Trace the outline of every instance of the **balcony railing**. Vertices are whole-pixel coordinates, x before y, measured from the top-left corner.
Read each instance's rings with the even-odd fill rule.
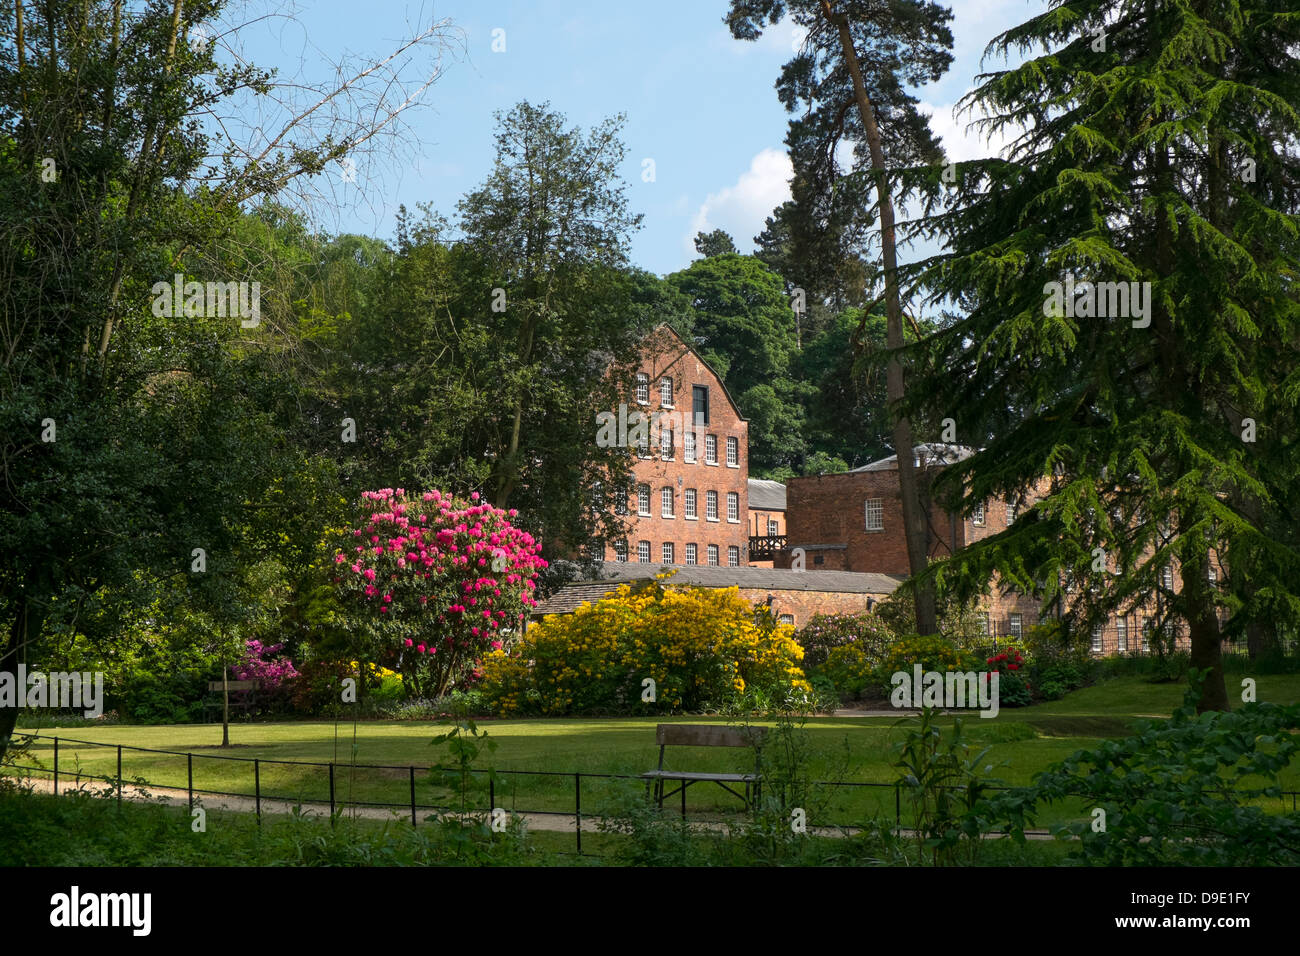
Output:
[[[786,535],[749,536],[748,553],[750,560],[773,560],[781,552],[787,549],[788,540]]]

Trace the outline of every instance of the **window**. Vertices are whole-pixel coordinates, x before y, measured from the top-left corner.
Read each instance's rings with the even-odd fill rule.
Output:
[[[706,491],[706,519],[710,521],[718,521],[718,493],[712,490]]]
[[[1123,617],[1119,617],[1116,621],[1117,649],[1119,653],[1127,653],[1127,637],[1128,631],[1127,620]]]
[[[708,387],[696,385],[692,387],[692,399],[693,423],[709,425],[709,400]]]
[[[719,549],[717,545],[711,544],[707,546],[707,562],[708,566],[719,566]]]
[[[794,616],[790,614],[781,614],[778,619],[779,623],[791,625],[795,625]]]
[[[981,527],[985,526],[985,505],[982,500],[975,508],[972,514],[972,523],[974,526]]]
[[[688,463],[695,463],[697,459],[696,444],[696,436],[693,429],[688,428],[684,433],[683,439],[684,455],[684,460]]]
[[[1173,570],[1171,565],[1166,565],[1161,570],[1161,586],[1167,590],[1173,591]]]
[[[650,395],[649,390],[649,376],[644,373],[637,373],[636,380],[636,399],[638,403],[644,404],[648,404]]]
[[[1019,613],[1011,613],[1009,616],[1009,635],[1018,640],[1022,638],[1023,630],[1022,615]]]
[[[641,563],[650,563],[650,542],[641,540],[638,544],[638,561]]]
[[[734,437],[726,437],[726,462],[729,467],[738,467],[738,438]]]
[[[643,516],[650,516],[650,488],[648,484],[642,484],[638,486],[638,515]]]
[[[717,454],[717,435],[708,434],[705,440],[705,463],[715,465],[718,463]]]
[[[662,377],[660,384],[660,400],[662,406],[673,407],[673,383],[671,377]]]
[[[697,493],[695,489],[686,489],[684,493],[684,508],[685,518],[690,519],[697,519]]]
[[[685,563],[688,565],[697,565],[697,545],[694,543],[689,543],[685,545]]]
[[[824,555],[820,554],[816,554],[813,558],[814,565],[820,565],[824,564]]]
[[[866,499],[865,510],[865,527],[867,531],[879,531],[883,530],[883,499],[878,498]]]
[[[674,517],[674,492],[671,486],[666,486],[661,489],[661,517],[670,518]]]
[[[615,502],[616,504],[616,513],[620,515],[626,515],[628,512],[628,493],[626,489],[621,489],[616,492]]]
[[[600,481],[593,482],[592,493],[592,497],[593,507],[598,511],[603,511],[605,507],[605,499],[603,485]]]
[[[777,520],[769,518],[767,521],[767,534],[770,536],[775,536],[779,534],[779,523]]]
[[[1147,621],[1142,628],[1142,648],[1143,652],[1150,652],[1151,621]]]
[[[728,567],[739,567],[740,563],[740,553],[739,546],[728,546]]]
[[[650,448],[650,442],[647,428],[637,440],[637,453],[640,458],[647,459],[651,457]]]
[[[1014,523],[1018,515],[1019,507],[1019,499],[1014,496],[1008,499],[1006,506],[1006,522],[1008,526]]]
[[[1103,631],[1103,625],[1094,625],[1091,634],[1091,649],[1093,653],[1099,653],[1102,651]]]
[[[984,636],[989,636],[991,632],[991,628],[990,615],[988,611],[985,611],[980,614],[980,633]]]
[[[615,541],[613,548],[614,548],[616,561],[621,562],[627,562],[628,558],[628,544],[626,540]]]
[[[674,543],[670,542],[664,542],[661,547],[662,553],[662,564],[671,564],[675,563],[674,558]]]
[[[727,521],[734,523],[739,522],[739,495],[735,492],[727,492]]]
[[[674,456],[674,435],[671,428],[661,428],[660,435],[660,454],[662,460],[673,460]]]
[[[1213,565],[1207,565],[1207,580],[1212,588],[1216,586],[1218,581],[1218,575],[1217,571]]]

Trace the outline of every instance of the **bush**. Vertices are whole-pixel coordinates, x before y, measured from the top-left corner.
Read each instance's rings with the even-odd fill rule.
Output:
[[[876,684],[885,689],[889,688],[891,675],[901,671],[911,674],[916,665],[920,665],[923,671],[967,671],[977,669],[977,659],[970,654],[959,649],[950,641],[938,635],[911,635],[896,642],[889,647],[875,671]]]
[[[804,667],[820,667],[825,664],[834,649],[851,645],[858,647],[873,666],[878,663],[885,651],[897,636],[884,621],[872,612],[864,611],[857,614],[833,615],[816,615],[802,628],[796,632],[795,637],[805,651]]]
[[[779,624],[766,609],[756,609],[740,598],[738,589],[666,588],[661,574],[652,585],[635,591],[625,584],[612,596],[564,616],[552,615],[530,629],[511,653],[496,651],[485,659],[481,689],[500,714],[540,713],[546,715],[623,712],[653,713],[710,710],[738,703],[744,694],[760,691],[776,704],[812,692],[799,664],[804,654],[788,625]],[[655,682],[655,701],[642,701],[646,678]]]
[[[878,665],[878,659],[874,660],[857,644],[849,644],[833,648],[819,675],[829,679],[836,693],[842,698],[859,698],[863,690],[874,684],[875,671]]]

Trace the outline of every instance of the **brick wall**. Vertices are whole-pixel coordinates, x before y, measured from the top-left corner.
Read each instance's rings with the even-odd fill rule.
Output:
[[[853,614],[866,610],[868,598],[878,601],[883,599],[883,594],[872,595],[859,593],[766,589],[740,589],[740,596],[745,600],[756,605],[766,604],[768,594],[773,595],[772,612],[778,616],[787,614],[793,616],[795,627],[803,627],[815,614]]]
[[[647,342],[639,370],[649,376],[649,402],[641,403],[629,395],[626,412],[665,413],[672,432],[672,459],[662,457],[659,436],[652,431],[649,459],[632,452],[634,483],[650,487],[650,515],[638,515],[636,494],[629,497],[629,514],[621,517],[628,526],[628,561],[637,561],[639,541],[649,541],[651,563],[665,563],[663,544],[673,544],[672,564],[687,564],[686,545],[697,545],[697,564],[708,565],[708,545],[717,545],[719,566],[728,566],[728,548],[737,548],[739,566],[747,566],[748,527],[747,523],[748,425],[727,395],[720,379],[675,333],[663,326]],[[693,386],[708,388],[708,424],[692,424]],[[695,462],[686,461],[684,431],[690,426],[696,435]],[[707,519],[707,492],[717,492],[717,520]],[[686,490],[696,491],[696,518],[686,517]],[[672,489],[672,517],[662,515],[663,488]],[[716,437],[716,464],[707,463],[707,436]],[[662,402],[661,382],[671,378],[672,403]],[[736,440],[736,464],[727,464],[728,437]],[[736,521],[728,521],[728,493],[736,495]],[[619,559],[612,546],[604,554],[605,561]]]

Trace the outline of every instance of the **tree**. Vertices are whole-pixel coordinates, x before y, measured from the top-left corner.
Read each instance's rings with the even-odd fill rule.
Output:
[[[849,187],[870,184],[876,197],[889,350],[887,381],[910,570],[914,576],[917,626],[926,635],[937,628],[934,588],[924,573],[928,563],[929,534],[927,508],[913,463],[914,431],[902,403],[906,395],[902,301],[899,284],[894,203],[888,163],[936,163],[941,152],[915,99],[904,91],[903,84],[938,80],[951,62],[952,35],[947,26],[951,10],[918,0],[788,0],[733,0],[725,20],[736,39],[756,40],[765,23],[777,24],[788,9],[795,24],[809,31],[801,49],[784,69],[777,86],[782,101],[791,113],[802,103],[806,114],[793,123],[789,141],[797,166],[816,171],[825,191],[839,186],[834,149],[844,137],[855,143],[858,164],[871,173]]]
[[[948,239],[948,253],[924,276],[933,295],[959,303],[967,313],[929,342],[936,361],[914,398],[968,434],[997,424],[983,452],[946,470],[946,493],[968,503],[1050,481],[1031,518],[951,559],[935,573],[970,586],[995,569],[1020,589],[1059,596],[1064,574],[1087,586],[1066,620],[1082,629],[1112,610],[1129,611],[1157,598],[1164,623],[1186,623],[1194,668],[1208,672],[1197,709],[1228,710],[1220,640],[1259,624],[1294,627],[1300,616],[1300,560],[1293,503],[1300,448],[1293,438],[1300,387],[1300,308],[1294,280],[1300,267],[1299,69],[1300,23],[1259,0],[1230,7],[1097,4],[1083,10],[1060,2],[994,40],[992,51],[1042,51],[1017,67],[988,75],[967,102],[988,109],[993,129],[1013,127],[1019,135],[1007,159],[960,164],[955,192],[932,176],[933,198],[953,203],[934,223]],[[1182,586],[1171,587],[1165,568],[1178,564]],[[1216,555],[1229,580],[1209,580]]]
[[[698,232],[694,240],[696,251],[706,258],[719,255],[738,253],[731,236],[723,230],[716,229],[708,233]]]
[[[404,110],[416,105],[438,69],[412,88],[400,56],[442,45],[445,23],[421,31],[392,56],[337,75],[333,86],[284,83],[250,65],[220,65],[217,56],[241,29],[234,25],[220,43],[207,39],[226,5],[209,0],[131,5],[100,0],[76,4],[30,4],[20,1],[0,7],[0,190],[0,436],[0,467],[7,477],[0,491],[0,670],[39,664],[51,633],[77,631],[91,617],[112,617],[113,605],[146,606],[173,583],[185,581],[188,600],[223,624],[243,620],[247,594],[240,584],[241,551],[260,546],[266,523],[248,517],[263,506],[273,475],[287,476],[302,455],[286,446],[283,428],[256,398],[281,387],[250,354],[278,343],[261,324],[252,295],[227,299],[228,283],[258,282],[258,274],[235,272],[228,241],[246,203],[285,190],[392,129]],[[266,121],[244,141],[231,134],[219,111],[241,95],[260,99]],[[15,707],[0,707],[0,754],[17,719]],[[221,287],[192,295],[185,283],[199,279]]]
[[[694,261],[688,268],[668,276],[666,282],[689,302],[694,320],[694,346],[720,377],[749,423],[750,467],[759,473],[796,461],[803,453],[801,389],[790,373],[795,349],[793,314],[783,291],[781,279],[754,257],[729,253]]]

